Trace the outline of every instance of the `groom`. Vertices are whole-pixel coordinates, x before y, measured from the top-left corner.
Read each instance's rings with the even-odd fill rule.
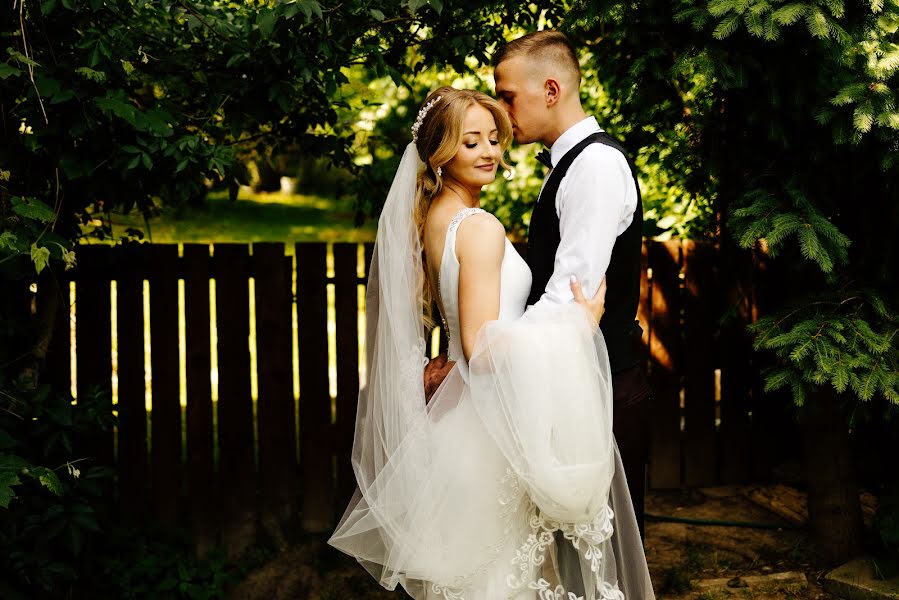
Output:
[[[528,304],[567,303],[574,298],[568,281],[573,274],[581,278],[586,298],[595,293],[604,274],[607,282],[606,305],[601,327],[608,348],[613,378],[613,425],[642,539],[646,466],[649,442],[648,404],[650,392],[641,364],[640,326],[635,321],[639,299],[642,234],[642,203],[634,169],[621,146],[601,129],[594,117],[588,117],[581,105],[579,93],[580,71],[576,53],[564,33],[540,30],[517,39],[498,50],[494,57],[494,75],[497,98],[511,117],[515,141],[521,144],[540,142],[551,149],[538,157],[549,169],[529,224],[527,260],[534,278]]]
[[[613,425],[642,539],[646,466],[649,442],[648,404],[650,392],[641,364],[640,328],[635,321],[639,297],[642,233],[642,207],[635,172],[619,143],[602,131],[595,118],[587,116],[579,100],[580,69],[576,54],[565,34],[552,31],[539,31],[524,36],[499,49],[494,58],[496,96],[509,115],[516,143],[524,144],[539,142],[552,149],[538,157],[549,169],[529,224],[527,260],[534,278],[528,304],[567,303],[573,299],[569,277],[580,276],[585,297],[591,298],[605,274],[608,289],[601,327],[608,349],[613,378]],[[434,391],[451,367],[442,355],[428,365],[425,375],[425,390]]]

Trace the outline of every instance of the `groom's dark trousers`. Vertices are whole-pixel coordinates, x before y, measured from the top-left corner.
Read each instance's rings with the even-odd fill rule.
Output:
[[[650,441],[649,417],[650,391],[642,363],[615,375],[612,380],[613,394],[613,430],[619,449],[641,539],[645,541],[644,516],[644,503],[646,483],[646,466],[648,461]]]

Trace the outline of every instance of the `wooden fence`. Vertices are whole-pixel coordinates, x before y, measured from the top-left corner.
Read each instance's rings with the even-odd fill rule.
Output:
[[[70,322],[74,327],[76,378],[79,393],[96,384],[112,393],[114,349],[118,424],[114,437],[96,441],[96,456],[118,467],[117,497],[124,514],[142,521],[149,517],[167,527],[188,527],[201,550],[221,543],[237,554],[253,541],[261,529],[277,539],[289,528],[322,533],[333,526],[353,493],[354,481],[349,461],[359,380],[359,286],[364,284],[372,246],[351,244],[297,243],[293,256],[285,256],[284,244],[260,243],[251,245],[183,245],[139,245],[122,247],[84,246],[78,249],[78,268],[70,274],[74,290],[74,318],[61,314],[50,355],[58,380],[69,382]],[[645,242],[640,311],[654,396],[651,414],[652,448],[649,482],[654,489],[736,483],[764,477],[771,463],[769,435],[784,423],[782,417],[759,400],[758,379],[744,325],[754,315],[753,280],[761,274],[748,258],[725,265],[714,246],[686,241]],[[333,298],[332,344],[337,394],[332,398],[329,371],[329,287]],[[145,318],[149,320],[150,379],[145,374]],[[251,327],[255,331],[256,369],[251,373]],[[145,287],[149,288],[149,311],[145,314]],[[145,399],[148,388],[152,396],[149,412]],[[251,319],[251,284],[255,319]],[[216,371],[218,398],[213,398]]]

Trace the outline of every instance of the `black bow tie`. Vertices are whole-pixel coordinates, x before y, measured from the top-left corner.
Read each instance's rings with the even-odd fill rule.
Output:
[[[551,153],[545,148],[537,154],[535,158],[539,162],[545,166],[549,169],[552,169],[553,167],[551,160]]]

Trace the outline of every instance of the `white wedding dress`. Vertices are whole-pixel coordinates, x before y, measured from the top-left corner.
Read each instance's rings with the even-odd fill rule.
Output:
[[[329,543],[358,559],[383,586],[393,590],[399,583],[414,599],[481,600],[649,600],[654,598],[631,504],[612,433],[611,378],[603,339],[588,313],[577,304],[524,312],[531,285],[530,269],[508,241],[502,264],[499,319],[483,326],[469,364],[462,355],[458,305],[459,265],[455,249],[456,232],[463,220],[481,209],[464,209],[449,223],[439,274],[439,303],[449,337],[448,358],[457,363],[423,411],[421,384],[423,342],[413,348],[396,348],[396,344],[376,343],[368,350],[375,356],[395,355],[396,373],[377,375],[361,393],[353,464],[360,487]],[[377,324],[369,323],[369,337],[394,331],[399,322],[387,323],[383,313]],[[392,303],[388,290],[374,282],[368,292],[370,302]],[[565,561],[556,555],[557,543],[575,545],[577,559]],[[376,252],[372,264],[386,281],[385,269],[396,268]],[[399,234],[379,228],[379,236]]]

